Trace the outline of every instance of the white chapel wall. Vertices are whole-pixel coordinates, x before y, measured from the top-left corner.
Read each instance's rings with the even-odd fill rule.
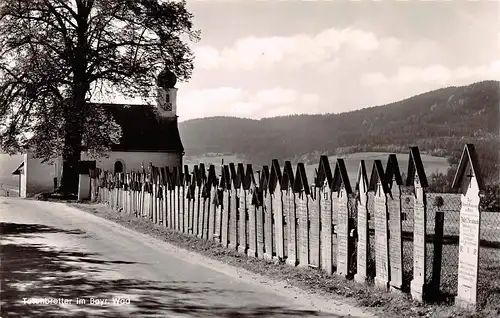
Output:
[[[56,176],[57,164],[55,163],[42,163],[42,159],[34,159],[31,153],[29,153],[24,155],[24,173],[21,177],[21,197],[29,197],[39,193],[48,192],[52,192],[54,184],[53,181]]]
[[[128,172],[141,169],[142,164],[146,169],[150,162],[155,166],[162,167],[173,167],[175,166],[180,167],[182,164],[182,156],[177,153],[144,152],[107,152],[108,158],[102,157],[95,159],[89,157],[87,153],[82,153],[81,160],[96,160],[96,166],[103,170],[114,172],[114,166],[116,161],[121,161],[124,165],[124,171]]]
[[[57,177],[58,186],[60,185],[62,172],[62,162],[61,158],[57,158],[48,163],[42,163],[40,159],[34,159],[31,154],[24,154],[24,173],[20,175],[21,181],[20,197],[30,197],[39,193],[50,192],[54,191],[54,178]],[[112,172],[114,172],[115,161],[120,160],[124,165],[124,171],[128,172],[141,169],[142,165],[146,168],[150,162],[155,166],[173,168],[174,166],[181,167],[182,163],[182,156],[177,153],[143,152],[109,152],[107,158],[103,157],[96,159],[96,163],[98,168]],[[95,160],[87,155],[87,153],[82,153],[81,160]]]

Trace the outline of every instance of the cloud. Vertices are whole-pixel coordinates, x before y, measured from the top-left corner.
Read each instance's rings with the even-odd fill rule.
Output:
[[[364,87],[370,87],[388,84],[393,84],[430,83],[436,83],[440,85],[462,85],[470,83],[474,81],[483,80],[500,80],[500,59],[487,64],[473,67],[466,65],[451,69],[439,64],[432,65],[422,68],[410,66],[401,66],[395,74],[388,76],[381,72],[364,73],[360,78],[360,84]]]
[[[311,65],[336,60],[343,50],[346,57],[359,56],[363,58],[367,55],[379,50],[383,53],[391,56],[395,54],[399,47],[399,41],[394,37],[378,38],[374,33],[358,29],[350,28],[340,29],[330,28],[313,35],[309,34],[298,34],[290,36],[278,36],[260,37],[250,36],[239,39],[231,45],[218,49],[208,45],[195,47],[195,67],[203,69],[209,69],[221,68],[233,70],[253,70],[259,68],[265,68],[281,66],[285,66],[291,69],[296,69],[306,65]]]
[[[186,90],[183,91],[179,90],[178,102],[179,116],[181,120],[211,116],[235,116],[259,119],[265,117],[298,113],[302,107],[314,107],[319,103],[320,99],[318,95],[313,93],[301,93],[294,90],[279,87],[252,92],[232,87],[215,88],[190,91]]]
[[[278,104],[291,103],[297,101],[298,94],[295,90],[278,88],[273,88],[275,89],[263,90],[258,92],[255,96],[257,102],[268,104]]]
[[[362,86],[375,86],[379,85],[384,84],[389,80],[387,78],[383,73],[379,72],[375,72],[371,73],[367,73],[362,75],[360,81]]]

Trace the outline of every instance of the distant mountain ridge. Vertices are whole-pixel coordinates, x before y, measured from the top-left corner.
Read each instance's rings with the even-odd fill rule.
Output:
[[[465,142],[472,142],[490,147],[498,147],[500,120],[499,107],[500,81],[483,81],[466,86],[448,87],[420,94],[394,103],[337,114],[311,115],[292,115],[256,120],[231,117],[216,117],[188,120],[179,124],[180,133],[188,155],[199,155],[207,153],[231,153],[238,154],[257,164],[269,163],[272,158],[282,159],[291,159],[313,153],[321,153],[331,155],[359,151],[381,151],[406,152],[409,146],[418,145],[421,150],[435,155],[448,156],[454,151],[462,148]]]

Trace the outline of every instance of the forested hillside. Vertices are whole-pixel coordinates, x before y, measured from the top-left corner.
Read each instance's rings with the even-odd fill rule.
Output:
[[[418,145],[422,151],[433,155],[448,156],[462,149],[465,142],[474,142],[480,150],[485,148],[489,155],[498,158],[500,117],[499,110],[499,81],[485,81],[466,86],[445,88],[425,93],[391,104],[367,108],[346,113],[319,115],[296,115],[254,120],[229,117],[216,117],[191,120],[180,123],[180,131],[187,155],[198,155],[206,153],[238,153],[256,164],[269,163],[272,158],[299,160],[311,155],[326,154],[332,155],[358,151],[378,151],[407,152],[409,145]]]

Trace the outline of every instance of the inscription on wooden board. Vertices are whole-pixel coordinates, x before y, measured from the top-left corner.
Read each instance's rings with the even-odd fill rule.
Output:
[[[459,306],[464,307],[474,306],[477,301],[479,250],[480,226],[479,197],[475,197],[468,192],[466,196],[462,195],[462,206],[460,212],[460,225],[459,248],[458,286],[457,299]]]
[[[341,195],[335,200],[336,202],[335,206],[338,214],[337,241],[337,274],[343,276],[348,275],[348,259],[349,255],[348,250],[348,220],[347,197],[345,191],[341,191]]]
[[[401,199],[399,186],[394,185],[392,189],[392,194],[393,198],[388,198],[389,221],[390,235],[389,241],[390,245],[390,283],[392,289],[401,290],[403,283],[403,274],[402,251],[401,215]]]
[[[355,279],[357,282],[364,283],[366,279],[367,270],[368,240],[368,218],[366,205],[358,202],[358,212],[357,216],[358,218],[357,222],[358,234],[357,257],[357,272],[355,276]]]
[[[385,194],[381,194],[380,196],[377,194],[374,199],[375,211],[375,243],[376,265],[376,271],[375,284],[379,287],[387,288],[387,284],[389,283],[389,270],[388,239],[387,216],[387,210]]]

